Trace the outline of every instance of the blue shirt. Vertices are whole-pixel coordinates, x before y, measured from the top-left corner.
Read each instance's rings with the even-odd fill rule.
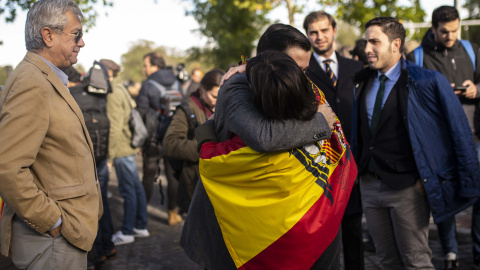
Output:
[[[366,103],[367,112],[369,125],[370,125],[374,107],[377,94],[379,89],[380,83],[379,76],[383,74],[378,71],[377,76],[370,80],[368,84],[367,90]],[[384,95],[382,101],[382,109],[389,95],[400,76],[401,72],[401,66],[399,60],[392,68],[387,71],[384,75],[388,78],[385,83],[385,90]]]
[[[49,61],[37,54],[36,55],[38,56],[50,67],[59,78],[65,86],[66,88],[68,84],[68,76],[61,70],[53,64],[49,62]]]

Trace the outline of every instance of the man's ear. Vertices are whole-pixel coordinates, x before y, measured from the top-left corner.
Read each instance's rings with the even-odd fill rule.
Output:
[[[53,40],[55,37],[53,36],[54,32],[55,31],[48,27],[43,27],[41,30],[41,32],[42,38],[46,46],[46,47],[51,48],[53,45]]]
[[[402,39],[399,38],[395,39],[392,43],[392,48],[393,52],[399,52],[400,50],[401,44],[401,40]]]

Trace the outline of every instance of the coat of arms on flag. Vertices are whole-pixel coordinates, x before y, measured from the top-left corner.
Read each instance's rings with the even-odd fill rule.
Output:
[[[337,123],[330,139],[285,152],[275,153],[259,153],[249,147],[237,136],[224,142],[212,142],[203,144],[200,157],[200,172],[203,184],[212,203],[228,250],[238,269],[309,269],[331,243],[337,234],[357,173],[357,168],[350,151],[350,147],[346,141],[340,123]],[[316,93],[320,104],[326,102],[323,94],[312,82],[312,87]]]

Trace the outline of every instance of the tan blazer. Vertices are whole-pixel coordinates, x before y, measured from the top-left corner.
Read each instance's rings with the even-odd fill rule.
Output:
[[[6,201],[1,220],[1,253],[8,256],[11,234],[11,223],[14,215],[18,216],[39,233],[45,233],[62,217],[61,233],[71,244],[83,250],[90,250],[97,233],[98,221],[103,211],[92,146],[81,111],[68,90],[50,67],[35,54],[29,51],[8,79],[0,99],[0,196]]]

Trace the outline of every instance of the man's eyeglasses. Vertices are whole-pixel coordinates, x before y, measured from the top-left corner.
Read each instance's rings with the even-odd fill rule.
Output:
[[[75,43],[77,44],[79,41],[83,36],[83,31],[81,30],[76,33],[69,33],[63,32],[63,33],[73,36],[75,36]]]

